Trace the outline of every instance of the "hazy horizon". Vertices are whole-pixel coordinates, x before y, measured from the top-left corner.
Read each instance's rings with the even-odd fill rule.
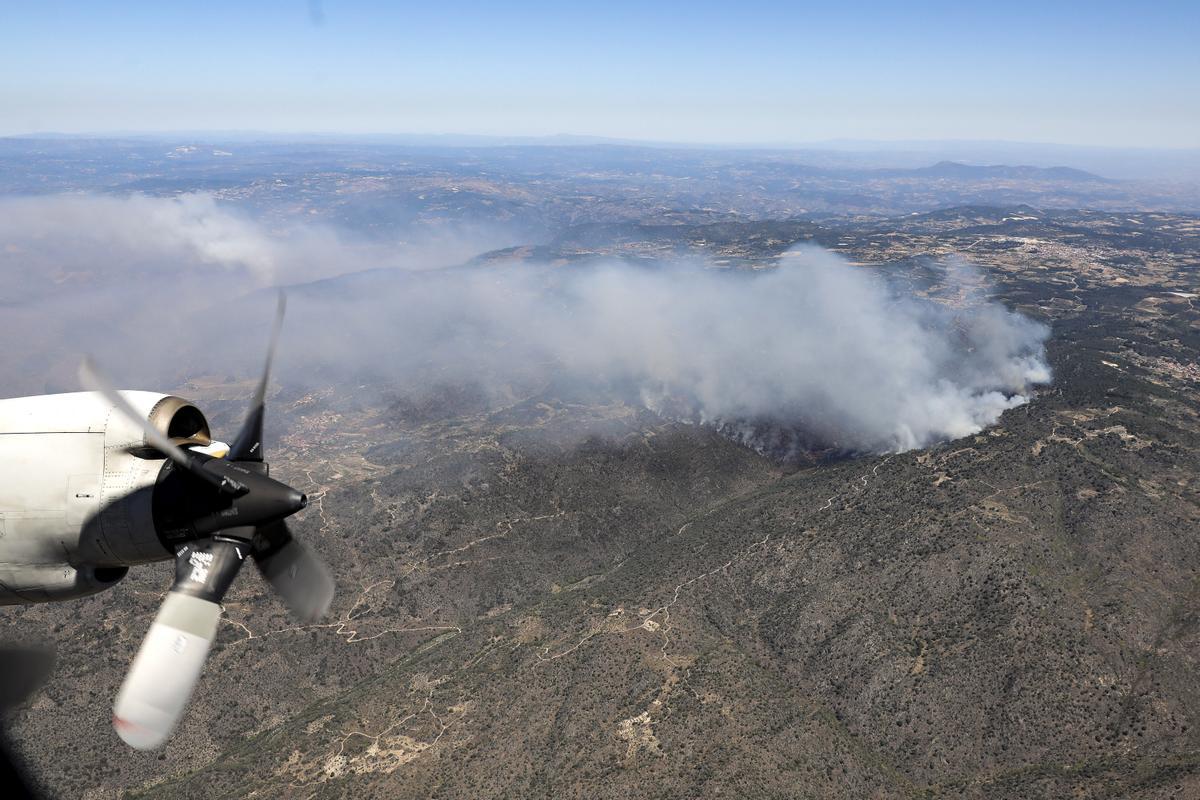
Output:
[[[995,165],[1073,168],[1111,179],[1161,181],[1188,184],[1200,183],[1200,147],[1123,147],[1046,142],[986,139],[901,140],[835,139],[821,141],[765,142],[678,141],[622,138],[566,133],[537,136],[506,136],[451,132],[437,133],[400,132],[284,131],[209,128],[169,130],[37,131],[0,137],[0,142],[60,142],[67,148],[70,142],[124,142],[136,145],[160,144],[172,150],[181,145],[207,145],[222,151],[242,146],[366,147],[461,150],[516,147],[521,148],[627,148],[632,151],[723,154],[752,160],[780,158],[821,168],[859,170],[929,167],[946,161],[982,166]]]
[[[993,147],[1060,148],[1064,150],[1169,153],[1200,153],[1200,145],[1108,145],[1061,141],[982,138],[873,139],[848,137],[838,137],[816,140],[734,140],[635,138],[602,135],[575,131],[560,131],[540,134],[482,133],[463,130],[452,130],[421,132],[409,130],[346,131],[335,129],[271,129],[211,127],[207,128],[159,129],[155,128],[74,130],[50,129],[0,133],[0,139],[173,139],[179,137],[190,137],[232,140],[254,137],[269,141],[322,140],[330,142],[376,140],[451,141],[450,146],[459,146],[453,140],[469,141],[476,140],[483,144],[506,143],[561,145],[578,144],[609,144],[621,146],[674,148],[780,150],[844,150],[850,152],[872,150],[894,151],[907,148],[916,150],[941,147]]]

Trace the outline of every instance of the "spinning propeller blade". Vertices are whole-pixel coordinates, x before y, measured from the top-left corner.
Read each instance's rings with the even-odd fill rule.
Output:
[[[176,556],[176,578],[147,634],[117,697],[114,707],[114,726],[119,736],[132,747],[143,750],[154,749],[165,743],[178,723],[198,681],[212,643],[216,635],[222,610],[220,603],[249,552],[246,543],[224,538],[212,538],[186,544]]]
[[[262,377],[258,386],[249,412],[227,455],[228,460],[246,462],[263,462],[263,425],[265,413],[265,397],[273,361],[286,309],[286,296],[281,292],[279,296],[275,318]]]
[[[292,536],[284,521],[259,527],[252,555],[262,576],[285,603],[293,615],[302,622],[312,622],[324,615],[333,599],[335,586],[329,569],[312,551]]]

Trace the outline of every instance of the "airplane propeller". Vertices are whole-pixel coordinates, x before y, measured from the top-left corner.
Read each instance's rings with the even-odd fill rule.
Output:
[[[146,441],[171,461],[160,484],[171,486],[177,500],[171,514],[200,536],[176,551],[176,576],[124,682],[114,706],[114,727],[123,740],[137,749],[154,749],[164,744],[176,726],[197,683],[218,628],[224,597],[248,556],[268,583],[301,622],[313,622],[327,611],[334,595],[334,583],[325,563],[292,535],[283,519],[306,507],[305,495],[269,477],[269,465],[264,461],[263,432],[265,396],[286,305],[281,293],[263,373],[249,411],[225,458],[216,458],[179,447],[136,412],[87,358],[79,371],[82,384],[99,393],[145,431]]]

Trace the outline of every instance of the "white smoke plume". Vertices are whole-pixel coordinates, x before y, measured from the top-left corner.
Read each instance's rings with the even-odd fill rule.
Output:
[[[294,287],[279,373],[283,381],[374,382],[417,395],[435,383],[473,383],[497,400],[549,385],[596,397],[618,395],[672,418],[710,425],[774,455],[811,448],[848,452],[905,450],[978,432],[1051,379],[1043,348],[1049,330],[978,292],[980,275],[959,264],[947,264],[945,281],[963,286],[958,304],[938,304],[901,291],[874,270],[853,266],[834,254],[808,247],[781,260],[781,267],[752,274],[685,265],[650,267],[620,263],[554,266],[523,263],[426,271],[382,270]],[[6,204],[4,265],[35,260],[115,270],[135,254],[140,274],[157,269],[158,289],[123,283],[77,292],[48,288],[35,302],[0,310],[0,334],[36,327],[45,337],[0,359],[0,377],[24,378],[40,366],[38,347],[59,356],[94,351],[104,363],[126,355],[124,375],[150,381],[160,373],[130,368],[130,364],[172,365],[177,381],[191,374],[254,374],[271,300],[261,294],[235,298],[257,286],[370,267],[373,261],[329,230],[270,232],[252,220],[230,215],[209,199],[83,198]],[[194,302],[199,275],[212,296],[206,304]],[[190,296],[195,316],[185,316],[180,294]],[[38,214],[56,213],[60,232]]]
[[[490,387],[520,379],[569,381],[594,391],[630,389],[644,405],[667,416],[714,425],[750,444],[777,451],[780,430],[792,430],[808,444],[846,451],[905,450],[978,432],[1007,410],[1028,401],[1034,386],[1051,380],[1043,349],[1048,329],[979,296],[956,308],[896,294],[885,282],[825,251],[806,247],[778,269],[751,274],[684,266],[649,268],[620,263],[556,268],[525,264],[489,269],[456,270],[407,280],[392,289],[351,292],[337,299],[306,295],[301,306],[310,317],[303,349],[310,363],[343,360],[349,341],[372,363],[411,384],[432,380],[477,381]],[[318,321],[318,315],[337,320],[336,331]]]

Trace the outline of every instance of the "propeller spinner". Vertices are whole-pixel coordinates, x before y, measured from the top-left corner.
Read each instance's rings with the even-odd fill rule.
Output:
[[[334,583],[326,565],[290,533],[284,519],[307,505],[305,495],[269,476],[269,465],[264,461],[263,428],[266,389],[286,305],[281,293],[263,374],[248,414],[227,455],[222,460],[181,448],[139,416],[88,359],[79,370],[83,385],[99,393],[145,430],[146,440],[174,463],[174,474],[168,476],[176,492],[173,513],[186,517],[189,527],[203,536],[182,546],[176,553],[176,576],[124,682],[114,706],[114,727],[123,740],[137,749],[154,749],[164,744],[176,726],[197,683],[218,628],[222,608],[220,604],[247,556],[251,558],[268,584],[302,622],[311,622],[326,613],[334,595]]]

